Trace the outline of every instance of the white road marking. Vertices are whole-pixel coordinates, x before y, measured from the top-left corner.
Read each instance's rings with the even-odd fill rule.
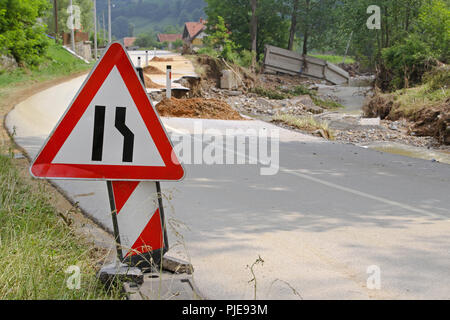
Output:
[[[429,211],[414,207],[406,204],[370,194],[350,188],[346,187],[330,182],[297,172],[293,170],[286,168],[280,166],[279,171],[282,172],[300,177],[335,189],[353,194],[362,197],[381,202],[390,205],[398,207],[406,210],[418,213],[434,218],[442,219],[443,218],[448,219],[448,217],[442,216]],[[223,151],[233,152],[237,155],[247,157],[251,160],[256,160],[258,163],[258,159],[254,159],[253,157],[247,155],[243,155],[240,153],[225,147],[221,147]],[[166,128],[172,131],[182,135],[186,135],[186,132],[181,131],[165,124],[164,124]],[[204,141],[192,135],[193,139],[199,141]]]

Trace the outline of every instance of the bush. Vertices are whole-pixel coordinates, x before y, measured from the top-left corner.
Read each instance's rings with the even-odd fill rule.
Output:
[[[446,89],[450,87],[450,68],[447,64],[446,66],[437,67],[435,68],[431,71],[425,74],[423,77],[424,82],[426,83],[428,87],[428,91],[430,92],[442,89]]]
[[[198,54],[202,54],[207,55],[211,57],[216,58],[220,55],[219,54],[217,51],[210,47],[202,47],[204,48],[200,48],[197,52]]]
[[[425,2],[420,9],[419,18],[419,29],[423,35],[423,39],[433,48],[438,58],[445,62],[448,62],[450,55],[450,10],[448,4],[441,0],[434,0],[429,2]]]
[[[41,62],[44,55],[49,44],[49,40],[45,34],[46,26],[38,22],[38,18],[43,16],[47,8],[48,4],[46,0],[23,0],[21,1],[11,0],[0,1],[0,49],[1,53],[12,56],[21,66],[33,66],[37,65]]]
[[[382,51],[382,64],[380,68],[382,74],[377,75],[379,79],[384,78],[380,86],[384,91],[385,89],[394,90],[402,88],[406,88],[421,83],[423,74],[430,70],[436,64],[436,60],[434,58],[434,54],[428,45],[415,35],[411,35],[403,42],[395,45]]]
[[[237,63],[238,64],[243,67],[248,68],[252,65],[253,60],[256,56],[256,53],[252,52],[248,50],[244,49],[240,54]]]

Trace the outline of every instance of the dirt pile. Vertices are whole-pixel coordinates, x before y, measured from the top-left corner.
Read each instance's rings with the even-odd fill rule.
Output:
[[[382,120],[388,117],[395,105],[393,96],[388,94],[383,94],[377,91],[372,98],[363,106],[363,112],[365,117],[371,118],[380,117]]]
[[[444,104],[444,105],[431,108],[424,108],[420,110],[414,115],[415,119],[415,124],[412,131],[417,135],[422,136],[432,136],[437,138],[442,144],[450,145],[450,98],[448,98]]]
[[[152,81],[150,77],[146,75],[144,75],[145,85],[146,88],[153,89],[160,89],[165,87],[162,85],[160,85]]]
[[[429,136],[434,137],[439,140],[440,143],[450,145],[450,98],[439,104],[428,106],[419,107],[416,111],[409,112],[405,112],[399,103],[395,101],[394,96],[389,94],[376,93],[363,108],[364,115],[367,117],[379,117],[383,120],[384,119],[392,121],[396,121],[401,119],[405,119],[413,123],[410,134],[418,136]]]
[[[144,73],[149,74],[164,74],[166,73],[162,71],[156,67],[150,65],[148,66],[147,66],[143,68],[144,72]]]
[[[200,98],[186,99],[180,99],[173,98],[169,99],[165,99],[156,105],[156,108],[160,116],[169,117],[197,118],[210,119],[237,120],[243,120],[239,113],[230,107],[226,102],[215,99],[204,99]]]

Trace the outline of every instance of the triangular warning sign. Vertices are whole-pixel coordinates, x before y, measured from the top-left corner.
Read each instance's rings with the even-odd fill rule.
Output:
[[[181,180],[184,175],[184,171],[175,154],[157,113],[152,105],[129,57],[122,45],[113,42],[86,80],[71,104],[47,140],[30,169],[32,175],[39,178],[101,180],[130,180],[134,181]]]

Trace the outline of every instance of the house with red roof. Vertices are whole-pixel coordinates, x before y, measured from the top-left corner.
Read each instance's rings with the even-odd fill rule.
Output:
[[[177,41],[175,40],[180,40],[182,39],[182,35],[180,34],[158,34],[157,37],[159,42],[164,43],[162,42],[166,42],[171,43]]]
[[[134,47],[134,44],[136,40],[136,37],[124,37],[123,40],[123,46],[124,44],[125,48],[130,49]]]
[[[190,45],[197,46],[202,46],[203,44],[203,39],[207,36],[205,32],[206,28],[206,25],[207,21],[206,21],[202,19],[201,18],[199,22],[186,22],[185,24],[183,33],[182,38],[185,43]]]
[[[180,34],[158,34],[157,37],[158,42],[163,43],[167,43],[168,45],[168,49],[171,50],[173,49],[173,43],[178,40],[182,40],[182,35]]]

